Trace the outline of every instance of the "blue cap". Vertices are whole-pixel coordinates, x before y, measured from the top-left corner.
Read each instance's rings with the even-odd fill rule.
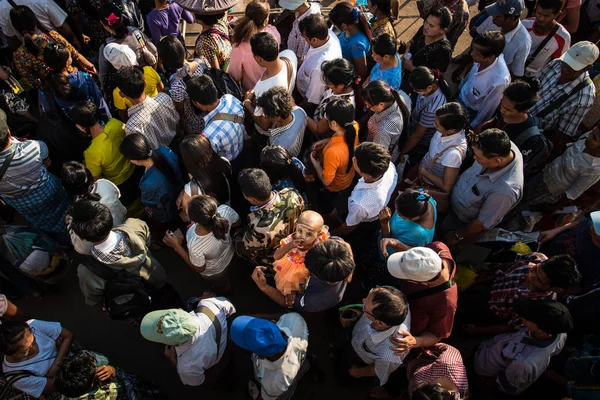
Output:
[[[235,319],[232,324],[230,330],[231,339],[239,346],[260,356],[268,357],[286,350],[287,342],[284,338],[278,326],[273,322],[260,318],[245,316],[240,316]]]
[[[507,15],[516,16],[520,16],[525,7],[523,0],[499,0],[495,3],[490,5],[485,8],[486,13],[491,16]]]

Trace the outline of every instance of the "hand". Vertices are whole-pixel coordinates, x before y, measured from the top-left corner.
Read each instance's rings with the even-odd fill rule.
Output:
[[[403,69],[404,69],[410,72],[411,71],[415,69],[412,59],[409,59],[405,57],[402,57],[402,65]]]
[[[105,365],[107,366],[102,366],[96,369],[96,376],[99,380],[103,382],[107,380],[115,378],[116,374],[116,369],[109,365]]]
[[[183,199],[185,194],[185,190],[181,190],[181,191],[176,200],[176,206],[178,210],[182,210],[183,208]]]
[[[166,231],[163,241],[168,247],[175,249],[181,246],[183,241],[183,236],[179,237],[174,233]]]
[[[323,149],[327,143],[329,141],[327,140],[321,140],[313,144],[312,148],[313,152],[315,152]]]
[[[454,82],[458,82],[463,79],[461,77],[465,69],[465,67],[464,65],[460,65],[452,74],[451,76],[451,80]]]
[[[559,232],[559,228],[557,228],[549,230],[540,232],[539,239],[538,237],[538,242],[541,244],[545,243],[553,239],[557,236]]]
[[[246,92],[244,97],[244,101],[246,100],[250,100],[252,102],[255,95],[254,93],[254,89],[253,89]]]
[[[392,238],[382,238],[380,241],[380,249],[384,257],[388,257],[389,253],[388,255],[387,247],[391,247],[395,249],[396,251],[396,247],[399,243],[400,242],[396,239]]]
[[[350,375],[354,378],[358,378],[356,379],[363,377],[362,370],[361,368],[356,366],[352,366],[348,371]]]
[[[381,223],[385,224],[389,223],[390,218],[391,220],[392,213],[389,207],[384,207],[379,213],[379,219]]]
[[[310,153],[310,159],[313,165],[318,165],[320,164],[316,157],[316,155],[315,151],[314,151]]]
[[[83,44],[88,44],[90,40],[90,36],[89,38],[88,36],[84,34],[80,35],[82,36],[82,40]]]
[[[392,349],[396,355],[403,355],[407,352],[411,350],[412,348],[417,346],[417,341],[415,337],[411,335],[408,331],[402,330],[398,330],[397,334],[403,337],[398,337],[394,336],[390,338],[390,342],[396,347],[390,347],[391,351]]]
[[[260,289],[261,289],[267,286],[267,283],[266,278],[264,272],[267,268],[263,266],[257,266],[253,272],[251,276],[253,280],[259,288]]]
[[[287,295],[285,295],[285,303],[288,308],[292,308],[295,302],[295,299],[297,294],[295,291]]]

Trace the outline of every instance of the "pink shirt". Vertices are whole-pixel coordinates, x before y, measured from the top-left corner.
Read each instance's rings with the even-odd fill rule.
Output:
[[[246,91],[253,89],[256,83],[260,78],[264,70],[265,69],[258,65],[254,59],[249,41],[234,46],[230,56],[230,63],[227,71],[232,77],[234,79],[242,84],[242,88]],[[280,43],[280,35],[276,28],[271,25],[267,25],[263,30],[263,32],[267,32],[274,36],[278,43]]]

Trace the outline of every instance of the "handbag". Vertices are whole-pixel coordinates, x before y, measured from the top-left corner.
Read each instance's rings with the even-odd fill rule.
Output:
[[[364,313],[363,308],[363,304],[351,304],[339,308],[339,316],[342,327],[346,329],[352,327]]]

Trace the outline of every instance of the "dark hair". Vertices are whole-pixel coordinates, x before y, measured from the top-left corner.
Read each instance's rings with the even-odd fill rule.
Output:
[[[260,155],[260,168],[264,170],[268,176],[271,182],[277,182],[288,177],[291,180],[295,188],[301,193],[305,191],[306,184],[302,172],[295,166],[289,153],[284,147],[277,145],[270,145],[263,148]]]
[[[113,219],[110,211],[108,207],[96,201],[86,200],[81,200],[74,203],[71,213],[72,218],[71,229],[80,237],[91,242],[99,242],[105,239],[109,234],[113,226]]]
[[[443,387],[439,384],[426,384],[421,386],[411,393],[411,400],[454,400],[455,398],[453,394],[448,390]]]
[[[395,207],[398,214],[408,218],[413,218],[417,217],[422,218],[427,213],[429,205],[429,194],[423,193],[425,199],[419,199],[421,194],[418,190],[408,189],[400,194],[395,201]]]
[[[82,350],[70,356],[65,357],[59,364],[59,368],[55,380],[55,385],[58,392],[67,397],[72,398],[77,398],[90,391],[93,386],[97,367],[96,356],[91,352]]]
[[[9,14],[10,16],[10,21],[16,31],[20,33],[23,37],[24,44],[26,48],[32,55],[37,56],[40,54],[40,49],[33,41],[31,35],[35,33],[35,30],[40,28],[39,22],[36,17],[34,12],[29,7],[21,5],[15,7],[11,7]]]
[[[94,180],[92,174],[83,163],[76,161],[69,161],[62,164],[61,174],[61,178],[64,189],[71,198],[75,198],[77,196],[83,196],[84,199],[98,201],[102,198],[100,195],[91,192],[94,185]]]
[[[388,55],[392,56],[397,54],[397,44],[396,39],[391,36],[390,34],[384,33],[371,40],[371,48],[373,53],[382,56]]]
[[[53,94],[62,98],[73,101],[78,101],[86,99],[85,94],[71,84],[67,76],[63,75],[62,71],[68,67],[67,63],[70,56],[70,52],[68,48],[61,43],[49,42],[44,49],[43,55],[45,62],[49,69],[49,73],[46,78],[45,87]]]
[[[241,171],[238,176],[238,181],[243,195],[261,201],[265,201],[269,199],[272,189],[271,183],[267,174],[263,170],[255,168],[246,168]]]
[[[418,66],[409,74],[409,83],[414,90],[425,90],[428,86],[437,85],[440,89],[447,99],[451,98],[451,93],[448,85],[439,70],[432,70],[425,66]]]
[[[197,102],[202,105],[211,105],[218,101],[219,97],[217,89],[213,81],[209,76],[202,74],[191,77],[186,83],[186,89],[190,99]]]
[[[347,172],[348,172],[353,168],[352,161],[354,154],[354,149],[357,133],[355,127],[355,123],[354,119],[355,115],[355,108],[351,101],[347,99],[338,98],[331,101],[327,104],[325,112],[328,121],[334,121],[339,125],[344,128],[345,132],[344,136],[344,140],[348,148],[349,154]]]
[[[237,45],[250,40],[251,36],[262,28],[269,17],[269,13],[265,2],[260,0],[253,0],[248,3],[245,9],[244,16],[240,18],[234,29],[234,33],[232,41],[232,45]]]
[[[379,11],[386,16],[390,17],[392,16],[391,7],[391,1],[389,0],[370,0],[372,5],[377,7],[377,11]]]
[[[187,205],[187,210],[190,220],[211,231],[218,240],[225,241],[229,232],[229,224],[228,220],[221,216],[218,212],[218,202],[213,197],[206,195],[200,195],[192,198]]]
[[[103,4],[98,11],[98,18],[102,24],[108,26],[115,31],[114,38],[118,39],[122,39],[126,37],[129,33],[128,26],[130,25],[130,21],[127,17],[117,6],[110,2],[106,2],[108,3]],[[110,18],[113,13],[117,20]],[[109,24],[109,18],[111,21]]]
[[[24,322],[7,320],[2,322],[0,326],[0,352],[1,352],[8,356],[13,355],[21,349],[21,341],[24,339],[27,332],[33,333],[28,324]]]
[[[309,39],[316,38],[320,40],[324,40],[328,38],[329,32],[327,22],[323,16],[319,13],[320,14],[311,14],[301,20],[298,25],[299,31],[308,37]]]
[[[343,85],[348,87],[352,86],[352,87],[356,86],[356,81],[358,77],[355,71],[353,64],[343,58],[340,58],[323,62],[321,65],[321,70],[323,74],[324,82],[328,82],[336,86]]]
[[[482,56],[486,58],[491,56],[498,57],[501,55],[505,47],[506,42],[504,36],[498,31],[488,31],[479,35],[474,38],[472,43],[482,47],[483,48],[481,52]]]
[[[550,281],[552,287],[562,288],[566,288],[574,286],[579,283],[581,279],[581,275],[577,267],[575,260],[568,255],[564,254],[558,255],[549,258],[540,264],[540,266]]]
[[[200,21],[203,25],[207,26],[211,26],[215,25],[225,16],[225,12],[220,12],[222,13],[208,15],[204,14],[200,14],[196,13],[195,15],[196,19]]]
[[[172,74],[184,66],[186,54],[186,50],[180,40],[174,36],[168,35],[163,37],[162,37],[156,46],[161,63],[168,74]]]
[[[374,105],[381,103],[387,103],[395,101],[398,105],[403,119],[403,125],[399,140],[398,141],[398,146],[401,150],[407,137],[406,133],[409,123],[410,111],[398,92],[386,83],[380,80],[376,80],[368,83],[363,89],[361,94],[364,101]]]
[[[552,9],[554,14],[558,13],[562,10],[563,2],[562,0],[539,0],[536,6],[543,9]]]
[[[158,171],[163,174],[168,181],[173,183],[177,181],[177,173],[166,158],[157,150],[153,150],[151,146],[143,135],[139,133],[134,133],[125,136],[120,145],[119,150],[128,160],[144,160],[151,159]]]
[[[281,86],[276,86],[270,88],[259,97],[256,102],[257,106],[262,108],[264,115],[269,118],[277,117],[284,118],[288,118],[292,112],[294,105],[294,101],[287,89]]]
[[[477,137],[475,144],[479,150],[481,150],[483,154],[486,158],[501,157],[506,157],[510,155],[511,147],[511,142],[509,136],[502,130],[495,128],[490,128],[480,133]]]
[[[267,32],[258,32],[251,36],[250,42],[251,48],[253,55],[261,58],[268,62],[272,62],[278,59],[279,53],[279,45],[276,40],[274,36]]]
[[[367,174],[374,178],[381,178],[389,168],[391,157],[386,147],[380,144],[372,142],[364,142],[357,146],[354,151],[354,155],[357,164],[360,170],[363,174]]]
[[[440,7],[438,8],[430,11],[426,18],[430,16],[431,16],[435,17],[439,19],[440,26],[443,30],[449,28],[452,23],[452,14],[450,10],[446,7]]]
[[[188,172],[192,177],[192,181],[198,185],[206,195],[208,194],[217,199],[220,204],[227,203],[230,199],[229,181],[232,173],[230,164],[219,156],[213,149],[209,139],[202,135],[187,135],[182,141],[179,146],[182,160]]]
[[[121,67],[117,72],[117,85],[119,89],[124,95],[133,99],[137,99],[141,97],[144,92],[145,86],[145,80],[143,68],[138,66],[133,66],[129,67]]]
[[[518,80],[511,82],[504,92],[504,96],[513,104],[515,109],[520,112],[527,111],[537,103],[539,99],[540,81],[533,77],[531,81]]]
[[[341,25],[344,24],[348,25],[355,24],[357,25],[360,31],[368,37],[370,36],[370,27],[366,18],[359,8],[352,5],[348,2],[338,2],[331,10],[329,14],[329,20],[341,30]]]
[[[389,326],[401,325],[406,319],[408,312],[407,301],[403,293],[394,287],[388,286],[381,286],[372,289],[373,296],[371,301],[374,305],[371,311],[373,318],[382,322]]]
[[[9,142],[9,134],[8,136],[9,131],[8,127],[5,129],[1,129],[0,132],[0,149],[4,149],[8,146]]]
[[[98,119],[96,116],[97,110],[97,106],[92,102],[88,100],[84,100],[74,104],[70,111],[70,115],[72,122],[85,128],[88,135],[90,134],[89,129],[98,123]]]
[[[305,254],[305,265],[310,273],[322,281],[332,283],[340,282],[346,280],[353,272],[355,267],[355,263],[351,254],[344,245],[333,239],[317,243]]]
[[[435,114],[438,119],[439,123],[444,129],[461,131],[464,130],[466,135],[470,129],[470,122],[469,117],[464,107],[459,102],[450,102],[441,106],[437,109]]]

